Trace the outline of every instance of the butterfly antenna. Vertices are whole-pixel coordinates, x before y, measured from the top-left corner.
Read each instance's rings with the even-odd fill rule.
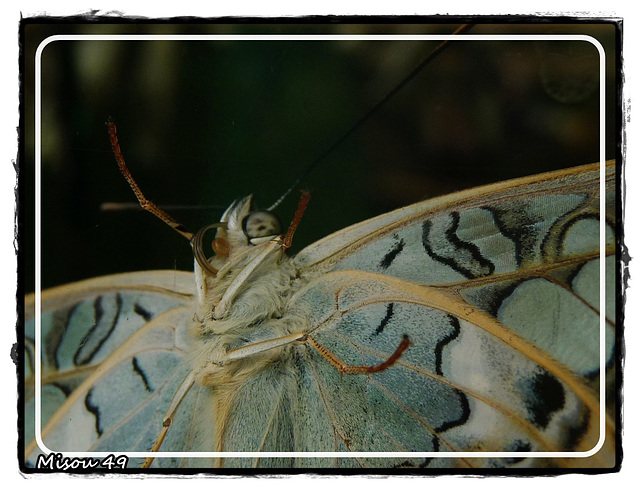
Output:
[[[136,196],[139,202],[140,207],[145,210],[150,212],[170,226],[179,233],[191,241],[195,235],[190,232],[180,223],[152,202],[147,200],[140,188],[136,182],[126,164],[119,145],[115,123],[110,119],[106,124],[108,129],[110,140],[115,157],[121,172]]]
[[[125,202],[104,202],[99,206],[100,211],[122,211],[143,210],[139,203]],[[221,210],[225,210],[226,207],[219,205],[199,205],[177,204],[159,204],[165,210]]]
[[[301,199],[300,199],[297,210],[294,216],[287,232],[283,239],[283,246],[285,249],[291,247],[294,234],[302,218],[307,206],[310,199],[311,195],[308,191],[302,191]]]
[[[403,80],[385,95],[385,96],[346,131],[327,149],[317,157],[308,165],[294,182],[267,210],[271,211],[281,204],[284,199],[314,170],[316,166],[337,148],[356,131],[373,115],[406,85],[426,66],[442,52],[449,44],[451,40],[448,39],[442,42],[421,61]],[[458,35],[467,31],[473,27],[473,24],[464,24],[451,34]]]

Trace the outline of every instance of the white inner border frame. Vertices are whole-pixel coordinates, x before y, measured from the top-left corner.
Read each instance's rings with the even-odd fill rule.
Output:
[[[599,53],[600,81],[599,101],[600,109],[600,215],[605,215],[605,183],[606,165],[605,142],[605,94],[606,62],[604,48],[595,38],[586,35],[372,35],[106,35],[54,35],[44,40],[37,48],[35,58],[35,358],[41,358],[41,142],[42,138],[41,129],[42,73],[41,60],[43,51],[47,45],[57,41],[165,41],[169,40],[186,41],[330,41],[361,41],[374,40],[397,41],[439,41],[448,40],[456,42],[481,41],[579,41],[588,42],[595,46]],[[605,374],[600,374],[600,435],[597,445],[588,451],[580,452],[373,452],[158,452],[61,452],[64,457],[105,457],[109,455],[136,457],[170,457],[174,458],[205,457],[330,457],[400,457],[407,458],[430,457],[469,457],[548,458],[553,457],[584,458],[595,455],[605,443]],[[606,239],[605,219],[600,218],[600,371],[605,371],[605,338],[606,324],[605,320],[606,300],[605,277]],[[53,453],[43,442],[41,428],[41,361],[35,360],[35,437],[38,447],[46,454]]]

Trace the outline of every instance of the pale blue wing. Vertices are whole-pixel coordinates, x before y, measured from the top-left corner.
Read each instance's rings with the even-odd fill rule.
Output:
[[[93,279],[47,291],[42,296],[41,336],[42,344],[42,428],[46,435],[44,441],[49,449],[72,451],[106,451],[147,450],[153,442],[167,405],[179,383],[188,372],[184,358],[187,338],[184,329],[191,319],[194,284],[192,274],[168,271],[135,273]],[[33,313],[34,299],[31,295],[26,301],[25,346],[25,439],[29,464],[33,462],[39,450],[33,446],[35,405],[34,389],[35,337]]]
[[[371,271],[429,285],[449,283],[522,271],[564,257],[592,255],[599,252],[599,165],[591,165],[544,175],[504,182],[437,198],[403,208],[355,225],[327,237],[302,250],[295,258],[296,266],[308,277],[335,270],[360,270]],[[615,232],[615,166],[610,162],[606,172],[607,203],[606,228],[608,242],[612,245]]]

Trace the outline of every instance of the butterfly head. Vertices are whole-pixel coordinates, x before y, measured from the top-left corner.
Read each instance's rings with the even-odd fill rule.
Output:
[[[226,224],[226,228],[219,229],[218,233],[218,237],[226,237],[230,244],[245,245],[256,245],[273,239],[282,233],[282,227],[280,221],[274,213],[266,210],[258,210],[254,208],[252,194],[246,197],[236,201],[225,211],[220,221]]]
[[[252,202],[252,196],[250,195],[233,203],[223,214],[220,221],[203,228],[195,235],[192,244],[193,249],[196,260],[202,269],[215,276],[219,266],[223,265],[227,258],[231,253],[259,245],[272,240],[281,234],[282,227],[277,216],[269,211],[254,209]],[[216,237],[211,244],[216,256],[212,259],[206,258],[204,252],[203,237],[206,232],[213,228],[217,228]]]

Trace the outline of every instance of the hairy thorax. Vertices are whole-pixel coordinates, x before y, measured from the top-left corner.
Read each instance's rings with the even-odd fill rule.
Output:
[[[284,318],[286,305],[292,295],[302,284],[296,277],[296,271],[291,259],[280,250],[266,260],[242,285],[224,317],[214,319],[214,309],[235,277],[262,249],[258,247],[247,248],[229,257],[216,277],[204,276],[203,283],[204,291],[192,324],[193,347],[190,361],[198,384],[216,389],[235,390],[242,382],[270,364],[285,357],[292,346],[278,347],[230,361],[226,356],[227,352],[252,344],[277,338],[305,329],[304,318]]]

